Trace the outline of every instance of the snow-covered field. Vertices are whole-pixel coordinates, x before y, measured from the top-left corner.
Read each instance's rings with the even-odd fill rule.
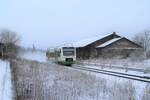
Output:
[[[150,68],[150,60],[138,60],[124,59],[105,59],[99,58],[101,59],[96,59],[84,60],[81,62],[86,63],[92,63],[106,65],[115,66],[127,68],[127,67],[130,68],[137,68],[141,69]]]
[[[150,59],[146,59],[148,60],[144,60],[144,64],[148,67],[150,67]]]
[[[136,81],[127,79],[110,76],[108,75],[98,74],[90,72],[78,70],[55,64],[41,63],[32,61],[24,60],[17,60],[15,61],[14,62],[14,72],[16,73],[15,80],[18,83],[19,87],[17,87],[19,97],[22,96],[21,100],[25,100],[28,98],[33,98],[36,100],[149,100],[150,96],[150,84]]]
[[[20,71],[26,70],[23,72],[18,72],[18,76],[16,77],[22,77],[25,82],[26,86],[21,87],[32,91],[37,91],[41,97],[37,97],[41,100],[47,100],[47,98],[51,99],[64,100],[149,100],[150,96],[150,84],[142,82],[126,79],[112,76],[83,71],[77,70],[75,70],[71,68],[64,68],[64,66],[60,66],[52,63],[44,63],[48,61],[47,60],[45,53],[46,52],[38,52],[40,51],[33,52],[29,51],[31,52],[26,52],[19,57],[24,58],[30,60],[39,61],[37,62],[32,62],[24,61],[20,63],[22,63],[18,68],[22,70]],[[115,65],[124,67],[141,68],[145,68],[145,65],[148,66],[150,65],[150,60],[142,61],[120,60],[107,60],[94,59],[90,60],[87,60],[82,62],[95,63],[106,64],[111,65]],[[22,96],[33,97],[33,95],[31,94],[35,94],[37,93],[25,94],[25,93],[24,89],[20,89],[19,90]],[[140,74],[139,73],[128,71],[128,73],[136,74]],[[141,73],[141,75],[147,75],[142,73]],[[92,66],[92,68],[95,67],[96,69],[96,66]],[[21,84],[19,85],[24,84],[24,83],[19,83]],[[31,68],[28,66],[32,66]],[[26,76],[22,76],[23,75],[21,74],[25,75]],[[40,62],[42,63],[37,63]]]
[[[12,94],[13,96],[12,91],[11,78],[11,74],[10,69],[9,62],[0,60],[0,100],[12,100]]]
[[[21,52],[19,55],[19,57],[26,59],[31,60],[42,62],[47,62],[46,52],[42,51],[23,51],[25,52]]]
[[[128,74],[137,75],[141,76],[145,76],[150,77],[150,73],[145,73],[145,71],[138,71],[134,70],[136,71],[130,70],[126,69],[128,68],[120,69],[119,69],[111,67],[107,67],[92,65],[88,65],[84,64],[86,65],[83,64],[84,67],[97,69],[110,71],[123,73]]]
[[[92,75],[96,77],[97,80],[102,79],[107,80],[106,85],[107,87],[111,88],[115,95],[116,95],[115,99],[114,98],[113,96],[113,99],[110,97],[109,96],[108,100],[129,100],[129,99],[124,99],[126,98],[123,96],[128,95],[130,94],[127,94],[133,92],[132,96],[133,94],[134,99],[131,99],[132,100],[150,100],[148,99],[144,99],[144,96],[142,96],[146,94],[146,98],[150,98],[150,84],[148,83],[137,81],[124,78],[122,78],[114,76],[107,75],[98,73],[91,72],[85,71],[81,71],[83,72],[89,74],[87,75]],[[145,90],[147,87],[148,91]],[[125,89],[126,87],[127,89],[127,90]],[[122,93],[123,91],[124,95]],[[116,86],[117,85],[119,86]],[[118,94],[120,95],[117,95]],[[130,95],[131,97],[131,94]]]

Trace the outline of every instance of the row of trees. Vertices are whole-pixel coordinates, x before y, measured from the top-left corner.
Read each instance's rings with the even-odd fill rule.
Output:
[[[20,37],[16,32],[6,29],[4,29],[0,31],[0,42],[3,43],[10,43],[16,45],[18,45],[20,42]]]
[[[13,52],[12,54],[17,54],[15,53],[14,52],[16,52],[18,48],[18,44],[19,44],[21,40],[20,41],[20,37],[16,32],[6,29],[2,29],[0,32],[0,43],[2,43],[7,44],[8,48],[7,47],[7,51],[12,52]],[[140,33],[139,33],[134,36],[133,41],[142,46],[144,49],[146,56],[147,57],[149,58],[150,56],[150,31],[145,31]]]

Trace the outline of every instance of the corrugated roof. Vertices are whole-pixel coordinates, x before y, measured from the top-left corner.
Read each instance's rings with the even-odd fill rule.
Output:
[[[121,37],[119,38],[115,38],[108,41],[96,47],[97,48],[99,48],[107,46],[115,42],[120,40],[121,39],[123,38]]]

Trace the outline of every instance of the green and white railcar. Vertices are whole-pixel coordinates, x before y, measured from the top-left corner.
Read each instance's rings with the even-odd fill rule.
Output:
[[[55,51],[55,59],[56,63],[57,63],[70,66],[71,65],[75,63],[76,61],[76,48],[74,47],[58,47],[60,48],[56,48]]]

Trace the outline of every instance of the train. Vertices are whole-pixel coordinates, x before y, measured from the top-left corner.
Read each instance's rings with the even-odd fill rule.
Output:
[[[59,48],[55,48],[54,53],[55,58],[55,62],[59,64],[70,66],[76,62],[76,48],[74,47],[57,47]]]

